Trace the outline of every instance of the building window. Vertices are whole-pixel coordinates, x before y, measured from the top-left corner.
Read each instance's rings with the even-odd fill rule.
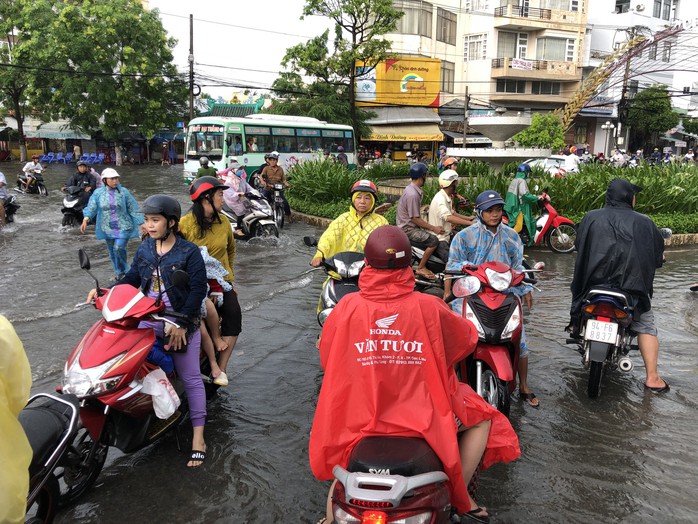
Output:
[[[483,11],[487,11],[489,8],[489,0],[466,0],[465,10],[466,12]]]
[[[672,46],[671,42],[664,42],[662,56],[662,61],[666,63],[670,62],[671,60],[671,54]]]
[[[464,61],[482,60],[486,58],[486,54],[487,34],[475,34],[471,35],[465,35],[464,40]]]
[[[574,39],[557,38],[545,37],[537,39],[536,54],[536,59],[541,60],[566,61],[573,61],[574,49]]]
[[[575,12],[579,10],[579,0],[541,0],[540,7],[543,9],[551,9],[561,11],[575,11]],[[527,4],[530,2],[523,0],[518,4]]]
[[[631,97],[632,96],[636,95],[638,92],[639,84],[638,80],[629,80],[628,85],[628,93]]]
[[[448,93],[454,93],[455,63],[446,61],[441,61],[441,91]]]
[[[615,5],[615,13],[619,14],[628,12],[630,9],[630,0],[616,0]]]
[[[526,82],[522,80],[504,79],[497,79],[496,84],[496,92],[501,93],[525,93],[525,86]]]
[[[456,39],[456,35],[457,15],[441,8],[437,8],[437,40],[448,44],[455,45]]]
[[[574,139],[576,144],[585,144],[587,141],[587,125],[584,123],[580,123],[575,126],[574,133]]]
[[[533,81],[532,84],[532,88],[531,93],[538,95],[560,95],[560,82],[538,81]]]
[[[654,44],[649,47],[648,52],[648,59],[653,60],[657,60],[657,44]]]
[[[653,17],[662,19],[667,21],[675,18],[676,11],[677,5],[677,0],[654,0]]]
[[[525,59],[527,55],[528,33],[518,33],[499,31],[498,35],[497,58],[518,58]]]
[[[397,27],[396,32],[402,34],[415,34],[430,38],[432,37],[432,16],[433,8],[432,4],[415,0],[396,0],[394,3],[394,8],[405,13],[397,23]]]

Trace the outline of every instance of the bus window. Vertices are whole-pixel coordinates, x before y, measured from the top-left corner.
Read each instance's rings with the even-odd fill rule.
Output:
[[[229,133],[227,138],[228,152],[228,156],[237,155],[241,155],[243,152],[242,139],[242,135],[237,133]]]
[[[248,142],[248,147],[247,152],[250,152],[249,145],[250,138],[253,139],[252,151],[263,152],[269,152],[273,151],[273,142],[269,127],[253,126],[245,126],[245,132]]]
[[[322,148],[324,151],[337,152],[337,146],[342,144],[344,137],[344,132],[340,130],[322,130]]]
[[[322,149],[322,143],[321,130],[315,129],[308,129],[298,128],[296,130],[299,152],[314,152]]]
[[[293,128],[272,128],[273,142],[273,149],[281,153],[298,152],[298,145],[296,140],[295,131]]]
[[[199,158],[202,156],[206,156],[213,160],[220,160],[223,155],[223,126],[215,125],[192,125],[188,130],[187,157],[192,158]]]

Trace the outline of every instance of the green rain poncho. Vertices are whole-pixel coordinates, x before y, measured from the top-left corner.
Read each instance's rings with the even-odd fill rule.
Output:
[[[533,212],[533,206],[537,206],[538,196],[530,193],[526,180],[526,173],[521,172],[517,172],[514,179],[510,184],[506,194],[504,210],[508,218],[510,227],[514,227],[520,214],[523,214],[523,222],[527,229],[529,234],[529,240],[528,245],[533,244],[536,229],[535,224],[535,216]]]

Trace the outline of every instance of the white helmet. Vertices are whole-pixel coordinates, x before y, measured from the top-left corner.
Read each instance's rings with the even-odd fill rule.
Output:
[[[111,168],[105,168],[101,174],[101,179],[103,180],[113,178],[119,178],[120,176],[118,172],[115,169]]]
[[[272,151],[269,155],[270,158],[278,159],[279,158],[279,154],[278,151]]]
[[[439,175],[439,185],[442,189],[448,187],[455,182],[457,182],[459,177],[457,172],[453,170],[446,170]]]

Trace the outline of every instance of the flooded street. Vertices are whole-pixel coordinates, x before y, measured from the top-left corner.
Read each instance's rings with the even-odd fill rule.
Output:
[[[660,333],[660,373],[672,385],[671,393],[659,396],[643,391],[644,368],[639,354],[631,355],[636,368],[629,374],[610,373],[604,377],[600,398],[592,401],[586,395],[587,376],[577,352],[564,344],[574,256],[532,250],[531,257],[547,262],[526,324],[532,353],[528,381],[542,403],[538,411],[513,401],[511,419],[521,441],[522,457],[513,464],[496,466],[482,475],[479,501],[492,510],[496,522],[698,522],[698,433],[696,429],[698,378],[696,343],[698,336],[698,295],[688,292],[688,285],[696,280],[696,246],[668,250],[666,266],[658,271],[653,305]],[[112,447],[107,463],[94,488],[76,505],[59,512],[58,523],[107,522],[316,522],[323,513],[328,484],[313,479],[307,460],[308,435],[322,376],[314,344],[319,332],[314,311],[324,274],[307,270],[313,251],[302,243],[303,235],[319,235],[321,230],[298,222],[285,226],[280,239],[238,244],[235,276],[243,312],[243,329],[228,371],[230,383],[209,406],[206,432],[208,455],[204,467],[192,471],[185,467],[192,437],[188,422],[181,433],[181,452],[173,435],[135,454],[124,455]],[[86,235],[61,227],[61,185],[73,173],[73,167],[53,164],[45,176],[50,196],[17,195],[21,206],[14,224],[0,232],[0,313],[8,317],[21,337],[32,366],[33,392],[54,390],[69,352],[100,314],[94,309],[73,310],[94,284],[78,266],[77,249],[83,246],[91,257],[93,272],[104,285],[113,276],[105,245],[95,239],[92,227]],[[174,195],[187,211],[188,192],[183,183],[181,167],[129,166],[119,168],[123,183],[140,203],[153,192]],[[4,162],[0,167],[12,188],[21,165]],[[135,252],[136,242],[129,243],[129,256]]]

